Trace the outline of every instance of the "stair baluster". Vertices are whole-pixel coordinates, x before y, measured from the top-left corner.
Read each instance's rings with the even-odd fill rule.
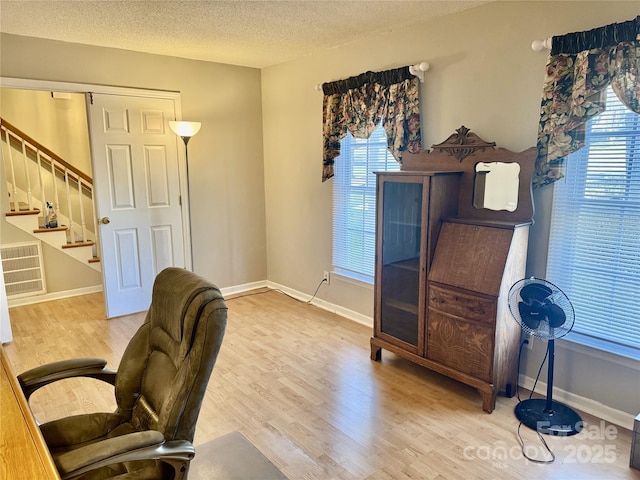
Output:
[[[66,191],[67,207],[67,214],[69,226],[70,239],[70,243],[76,243],[75,228],[73,218],[73,212],[71,204],[71,198],[69,180],[69,176],[67,168],[65,166],[64,173],[65,187]]]
[[[2,125],[2,131],[5,131],[5,136],[6,142],[8,146],[8,154],[11,174],[12,184],[12,190],[13,200],[11,203],[11,211],[18,211],[19,209],[18,197],[16,179],[15,172],[15,168],[13,159],[12,150],[10,143],[11,139],[10,137],[11,133]]]
[[[40,202],[44,202],[46,198],[45,193],[44,184],[42,176],[42,170],[43,172],[41,153],[38,149],[36,156],[37,156],[38,172],[38,176],[40,187]],[[46,204],[42,204],[40,209],[43,214],[43,221],[46,216],[45,211]]]
[[[52,180],[52,186],[54,194],[54,207],[56,211],[59,215],[61,211],[60,208],[60,204],[59,200],[58,187],[56,179],[56,167],[54,162],[51,158],[50,161]],[[46,203],[46,199],[44,198],[41,200],[44,202],[43,205]]]
[[[90,176],[80,171],[57,155],[0,117],[0,138],[7,146],[7,151],[5,167],[11,195],[11,212],[7,213],[7,219],[11,218],[11,223],[41,239],[43,234],[49,239],[48,243],[62,249],[75,258],[82,261],[83,253],[75,254],[82,248],[91,247],[88,259],[93,268],[100,270],[98,254],[98,223],[94,213],[92,180]],[[46,202],[53,198],[54,207],[58,215],[58,228],[41,228],[38,222],[31,228],[32,222],[18,217],[36,217],[39,209],[45,217]],[[68,235],[66,242],[63,246],[62,239],[54,240],[55,233]],[[87,205],[90,210],[93,222],[91,226],[87,225]],[[60,191],[60,181],[64,181],[65,191]],[[16,156],[21,153],[23,157],[21,163]],[[37,168],[38,176],[34,175],[33,168]],[[74,222],[74,213],[80,220]],[[61,210],[61,200],[64,206]]]
[[[83,243],[87,241],[87,231],[85,218],[84,214],[83,197],[83,184],[82,179],[78,178],[78,198],[80,219],[81,229],[81,235],[82,239],[81,240]]]
[[[26,144],[24,139],[20,139],[22,149],[22,153],[24,170],[25,177],[27,185],[27,201],[29,210],[34,210],[33,201],[32,191],[31,186],[31,177],[28,163],[28,159],[26,149]]]

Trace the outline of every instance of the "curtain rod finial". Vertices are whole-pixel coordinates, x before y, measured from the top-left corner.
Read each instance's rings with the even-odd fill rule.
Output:
[[[423,62],[413,65],[409,66],[409,72],[413,75],[419,78],[421,83],[425,82],[424,81],[424,73],[428,70],[430,66],[428,62],[424,61]]]
[[[532,50],[536,51],[537,52],[546,49],[550,50],[552,45],[552,38],[550,37],[543,40],[534,40],[531,45]]]

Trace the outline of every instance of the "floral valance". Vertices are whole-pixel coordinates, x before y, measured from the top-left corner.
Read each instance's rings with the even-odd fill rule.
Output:
[[[334,160],[340,153],[340,142],[349,131],[355,138],[368,138],[381,121],[386,133],[388,148],[398,162],[401,162],[403,151],[420,152],[421,145],[418,79],[409,72],[409,66],[381,72],[368,72],[343,80],[323,84],[323,165],[322,180],[325,181],[334,175]]]
[[[547,64],[541,106],[541,112],[538,133],[538,155],[533,183],[535,188],[552,183],[562,178],[566,156],[585,146],[585,128],[587,121],[604,111],[605,107],[604,97],[605,89],[609,84],[622,102],[635,113],[640,113],[640,15],[636,19],[621,23],[613,24],[587,31],[552,37],[552,48]]]

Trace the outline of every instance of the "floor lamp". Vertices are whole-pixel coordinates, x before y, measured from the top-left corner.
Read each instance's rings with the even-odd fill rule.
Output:
[[[188,141],[189,143],[190,138],[197,134],[201,126],[201,122],[173,121],[169,121],[169,126],[174,133],[181,137],[184,142],[185,146],[186,174],[187,193],[188,211],[188,218],[191,261],[191,270],[194,271],[193,252],[193,246],[191,220],[191,204],[189,180]]]

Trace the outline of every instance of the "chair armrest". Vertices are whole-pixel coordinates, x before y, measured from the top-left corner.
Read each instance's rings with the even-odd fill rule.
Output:
[[[95,469],[118,463],[146,460],[159,460],[170,464],[176,472],[176,478],[180,478],[179,472],[186,472],[189,468],[182,468],[195,456],[195,449],[189,441],[175,441],[165,442],[163,434],[157,431],[149,430],[150,431],[137,432],[115,437],[98,442],[58,455],[53,459],[63,480],[71,480]]]
[[[53,382],[68,378],[79,377],[89,377],[98,379],[114,385],[116,372],[105,368],[107,362],[103,359],[97,358],[75,358],[77,359],[64,360],[50,363],[25,371],[17,377],[19,381],[26,398],[28,400],[32,393],[38,389]]]

